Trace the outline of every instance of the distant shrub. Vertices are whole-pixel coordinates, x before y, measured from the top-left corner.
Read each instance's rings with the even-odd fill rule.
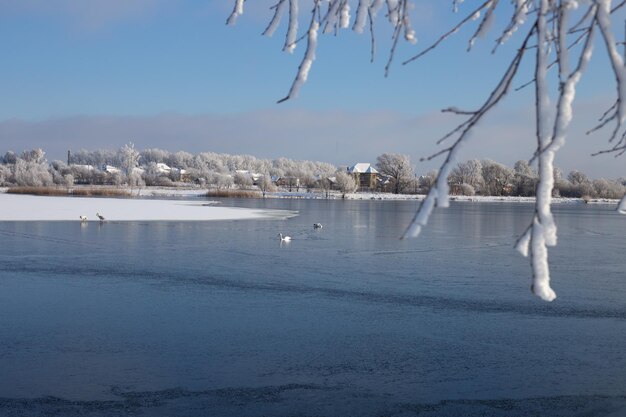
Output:
[[[460,188],[461,190],[462,195],[467,196],[473,196],[476,194],[473,186],[469,184],[463,183]]]
[[[64,195],[68,195],[68,189],[64,187],[46,187],[24,186],[17,186],[8,188],[7,193],[14,194],[25,194],[55,196]]]
[[[260,198],[262,195],[258,191],[240,190],[215,189],[213,190],[209,190],[206,194],[207,197],[214,197],[235,198]]]
[[[19,186],[8,188],[7,193],[16,194],[23,194],[49,196],[130,196],[130,191],[125,189],[113,188],[99,188],[85,187],[69,189],[65,187],[40,187]]]

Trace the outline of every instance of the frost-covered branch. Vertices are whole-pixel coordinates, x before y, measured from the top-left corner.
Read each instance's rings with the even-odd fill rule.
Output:
[[[318,32],[320,25],[316,18],[319,6],[319,1],[316,0],[312,12],[312,16],[308,30],[307,47],[303,58],[298,70],[298,72],[287,96],[284,98],[278,101],[278,103],[282,102],[297,96],[302,86],[307,80],[310,69],[315,58],[315,54],[317,46],[317,42]],[[297,2],[297,0],[289,0],[292,2]]]
[[[567,18],[569,10],[566,6],[561,8],[558,14],[556,43],[560,46],[557,50],[561,83],[555,118],[551,130],[549,118],[549,86],[547,80],[547,70],[548,48],[546,18],[548,11],[548,0],[542,0],[537,22],[537,51],[535,71],[536,123],[536,131],[538,146],[539,181],[537,185],[535,211],[531,225],[518,242],[516,248],[525,256],[530,256],[533,273],[532,292],[548,302],[557,297],[550,285],[550,277],[548,261],[548,247],[557,245],[557,229],[551,211],[551,202],[554,183],[554,158],[556,153],[565,142],[566,130],[572,118],[572,105],[575,94],[575,88],[592,55],[593,37],[593,26],[586,38],[576,69],[570,74],[567,68],[568,58],[564,38],[567,32]]]
[[[608,53],[609,58],[616,82],[617,97],[615,103],[604,113],[600,119],[599,124],[587,132],[588,134],[602,129],[611,122],[615,122],[615,125],[609,137],[609,143],[612,143],[617,137],[620,130],[626,120],[626,69],[624,65],[624,60],[617,50],[617,43],[612,31],[610,18],[612,13],[623,5],[624,1],[611,10],[611,0],[597,0],[599,7],[597,22],[601,34]],[[626,132],[624,132],[616,143],[611,148],[595,153],[594,156],[605,153],[616,153],[618,157],[626,151]]]

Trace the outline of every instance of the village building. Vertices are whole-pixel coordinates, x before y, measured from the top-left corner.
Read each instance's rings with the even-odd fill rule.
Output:
[[[359,191],[369,191],[376,190],[378,185],[377,180],[379,173],[371,164],[367,163],[359,163],[347,168],[347,172],[352,175],[353,175],[357,185]]]

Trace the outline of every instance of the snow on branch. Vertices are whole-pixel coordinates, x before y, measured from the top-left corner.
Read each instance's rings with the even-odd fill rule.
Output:
[[[435,181],[402,237],[417,236],[426,224],[434,207],[448,207],[448,177],[462,147],[466,145],[476,125],[499,103],[508,95],[524,61],[534,68],[534,78],[519,88],[534,84],[535,90],[536,151],[531,161],[537,160],[539,175],[534,213],[529,225],[516,242],[516,250],[529,258],[533,277],[531,288],[533,293],[547,301],[555,299],[556,295],[550,284],[548,248],[557,245],[557,229],[551,210],[551,202],[554,183],[554,161],[557,151],[564,145],[573,115],[573,104],[577,86],[592,56],[594,37],[598,32],[604,44],[615,79],[617,98],[590,133],[615,123],[609,141],[613,147],[597,153],[613,153],[620,155],[626,152],[626,130],[620,136],[620,131],[626,123],[626,68],[615,38],[611,20],[614,13],[624,10],[625,0],[613,5],[611,0],[487,0],[475,3],[472,9],[461,0],[452,0],[453,13],[466,9],[459,20],[422,51],[403,61],[403,65],[413,62],[435,49],[462,29],[473,26],[467,49],[471,50],[476,40],[485,36],[497,20],[496,13],[508,13],[504,24],[494,37],[493,53],[504,43],[510,46],[515,33],[526,27],[525,36],[517,39],[516,52],[500,79],[481,106],[474,110],[462,110],[452,106],[442,110],[466,119],[437,141],[437,145],[454,138],[452,143],[424,159],[445,156]],[[415,44],[417,37],[411,23],[412,0],[278,0],[272,8],[274,13],[263,35],[271,36],[280,24],[282,13],[288,6],[289,14],[284,50],[291,53],[300,41],[306,41],[306,48],[289,92],[280,102],[295,98],[307,79],[315,58],[319,32],[336,34],[350,26],[351,10],[356,10],[352,30],[361,34],[369,25],[372,61],[376,48],[375,25],[380,10],[386,8],[385,19],[392,29],[392,42],[384,72],[388,75],[401,40]],[[306,33],[298,37],[298,8],[305,2],[313,5]],[[243,0],[233,0],[235,4],[227,23],[232,24],[243,11]],[[626,214],[626,195],[617,207],[620,213]],[[547,74],[554,68],[559,71],[553,76]],[[549,99],[556,91],[556,102]],[[570,70],[571,57],[576,66]],[[570,17],[576,19],[574,24],[569,23]]]
[[[312,14],[312,18],[309,27],[307,39],[307,48],[301,63],[299,67],[298,72],[287,96],[277,102],[280,103],[289,99],[297,96],[302,86],[306,81],[313,62],[315,58],[315,53],[317,46],[317,40],[320,24],[316,19],[318,12],[319,2],[315,0],[315,5]],[[290,0],[293,2],[298,0]]]
[[[235,3],[234,8],[226,23],[228,25],[233,25],[235,24],[238,17],[243,14],[243,6],[244,0],[236,0]]]

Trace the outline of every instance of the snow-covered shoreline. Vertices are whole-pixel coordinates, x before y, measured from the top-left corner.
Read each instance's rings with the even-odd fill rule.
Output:
[[[338,193],[330,195],[329,199],[366,200],[395,201],[421,201],[425,199],[427,195],[380,193],[356,192],[358,193],[347,193],[344,198]],[[535,197],[507,196],[470,196],[450,195],[450,201],[465,202],[490,203],[520,203],[535,204]],[[553,197],[552,202],[556,204],[619,204],[620,200],[616,199],[597,198],[589,199],[575,198]],[[291,198],[314,199],[325,199],[326,197],[323,193],[295,192],[275,192],[266,194],[268,198]]]
[[[167,198],[192,199],[205,197],[207,189],[195,187],[183,188],[161,187],[146,187],[132,191],[131,197],[119,198],[59,197],[24,195],[24,203],[16,203],[19,207],[7,206],[6,196],[11,196],[14,202],[19,202],[18,195],[6,194],[7,188],[0,188],[0,220],[75,220],[80,215],[86,215],[90,220],[94,220],[97,209],[104,213],[105,208],[119,220],[219,220],[241,218],[258,218],[264,214],[255,213],[247,209],[227,208],[207,210],[189,210],[190,207],[206,207],[219,201],[199,201],[163,200],[158,204],[159,198]],[[295,199],[328,199],[399,201],[422,201],[426,195],[365,192],[349,193],[344,196],[337,192],[332,192],[328,197],[322,192],[298,192],[277,191],[266,193],[266,198]],[[534,204],[535,197],[462,196],[450,195],[450,201],[474,203],[513,203]],[[589,199],[554,197],[551,201],[555,204],[603,204],[618,205],[620,200],[603,198]],[[55,208],[57,201],[70,202],[63,213],[60,206]],[[35,204],[43,209],[32,213],[24,204],[29,206]],[[265,217],[275,217],[275,214]],[[93,204],[87,202],[98,202]]]
[[[208,221],[231,220],[260,219],[285,219],[296,216],[298,212],[286,210],[267,210],[216,206],[214,202],[152,199],[114,198],[37,196],[0,193],[0,221],[80,221],[80,216],[86,216],[89,221],[99,221],[95,213],[100,213],[109,221]]]
[[[469,202],[487,202],[500,203],[504,202],[511,203],[535,203],[535,197],[509,196],[468,196],[450,195],[450,201]],[[359,200],[422,200],[427,196],[423,195],[402,195],[375,193],[356,193],[346,195],[346,199]],[[596,198],[584,200],[580,198],[573,198],[553,197],[551,202],[559,204],[563,203],[568,204],[617,204],[621,201],[617,199]]]

